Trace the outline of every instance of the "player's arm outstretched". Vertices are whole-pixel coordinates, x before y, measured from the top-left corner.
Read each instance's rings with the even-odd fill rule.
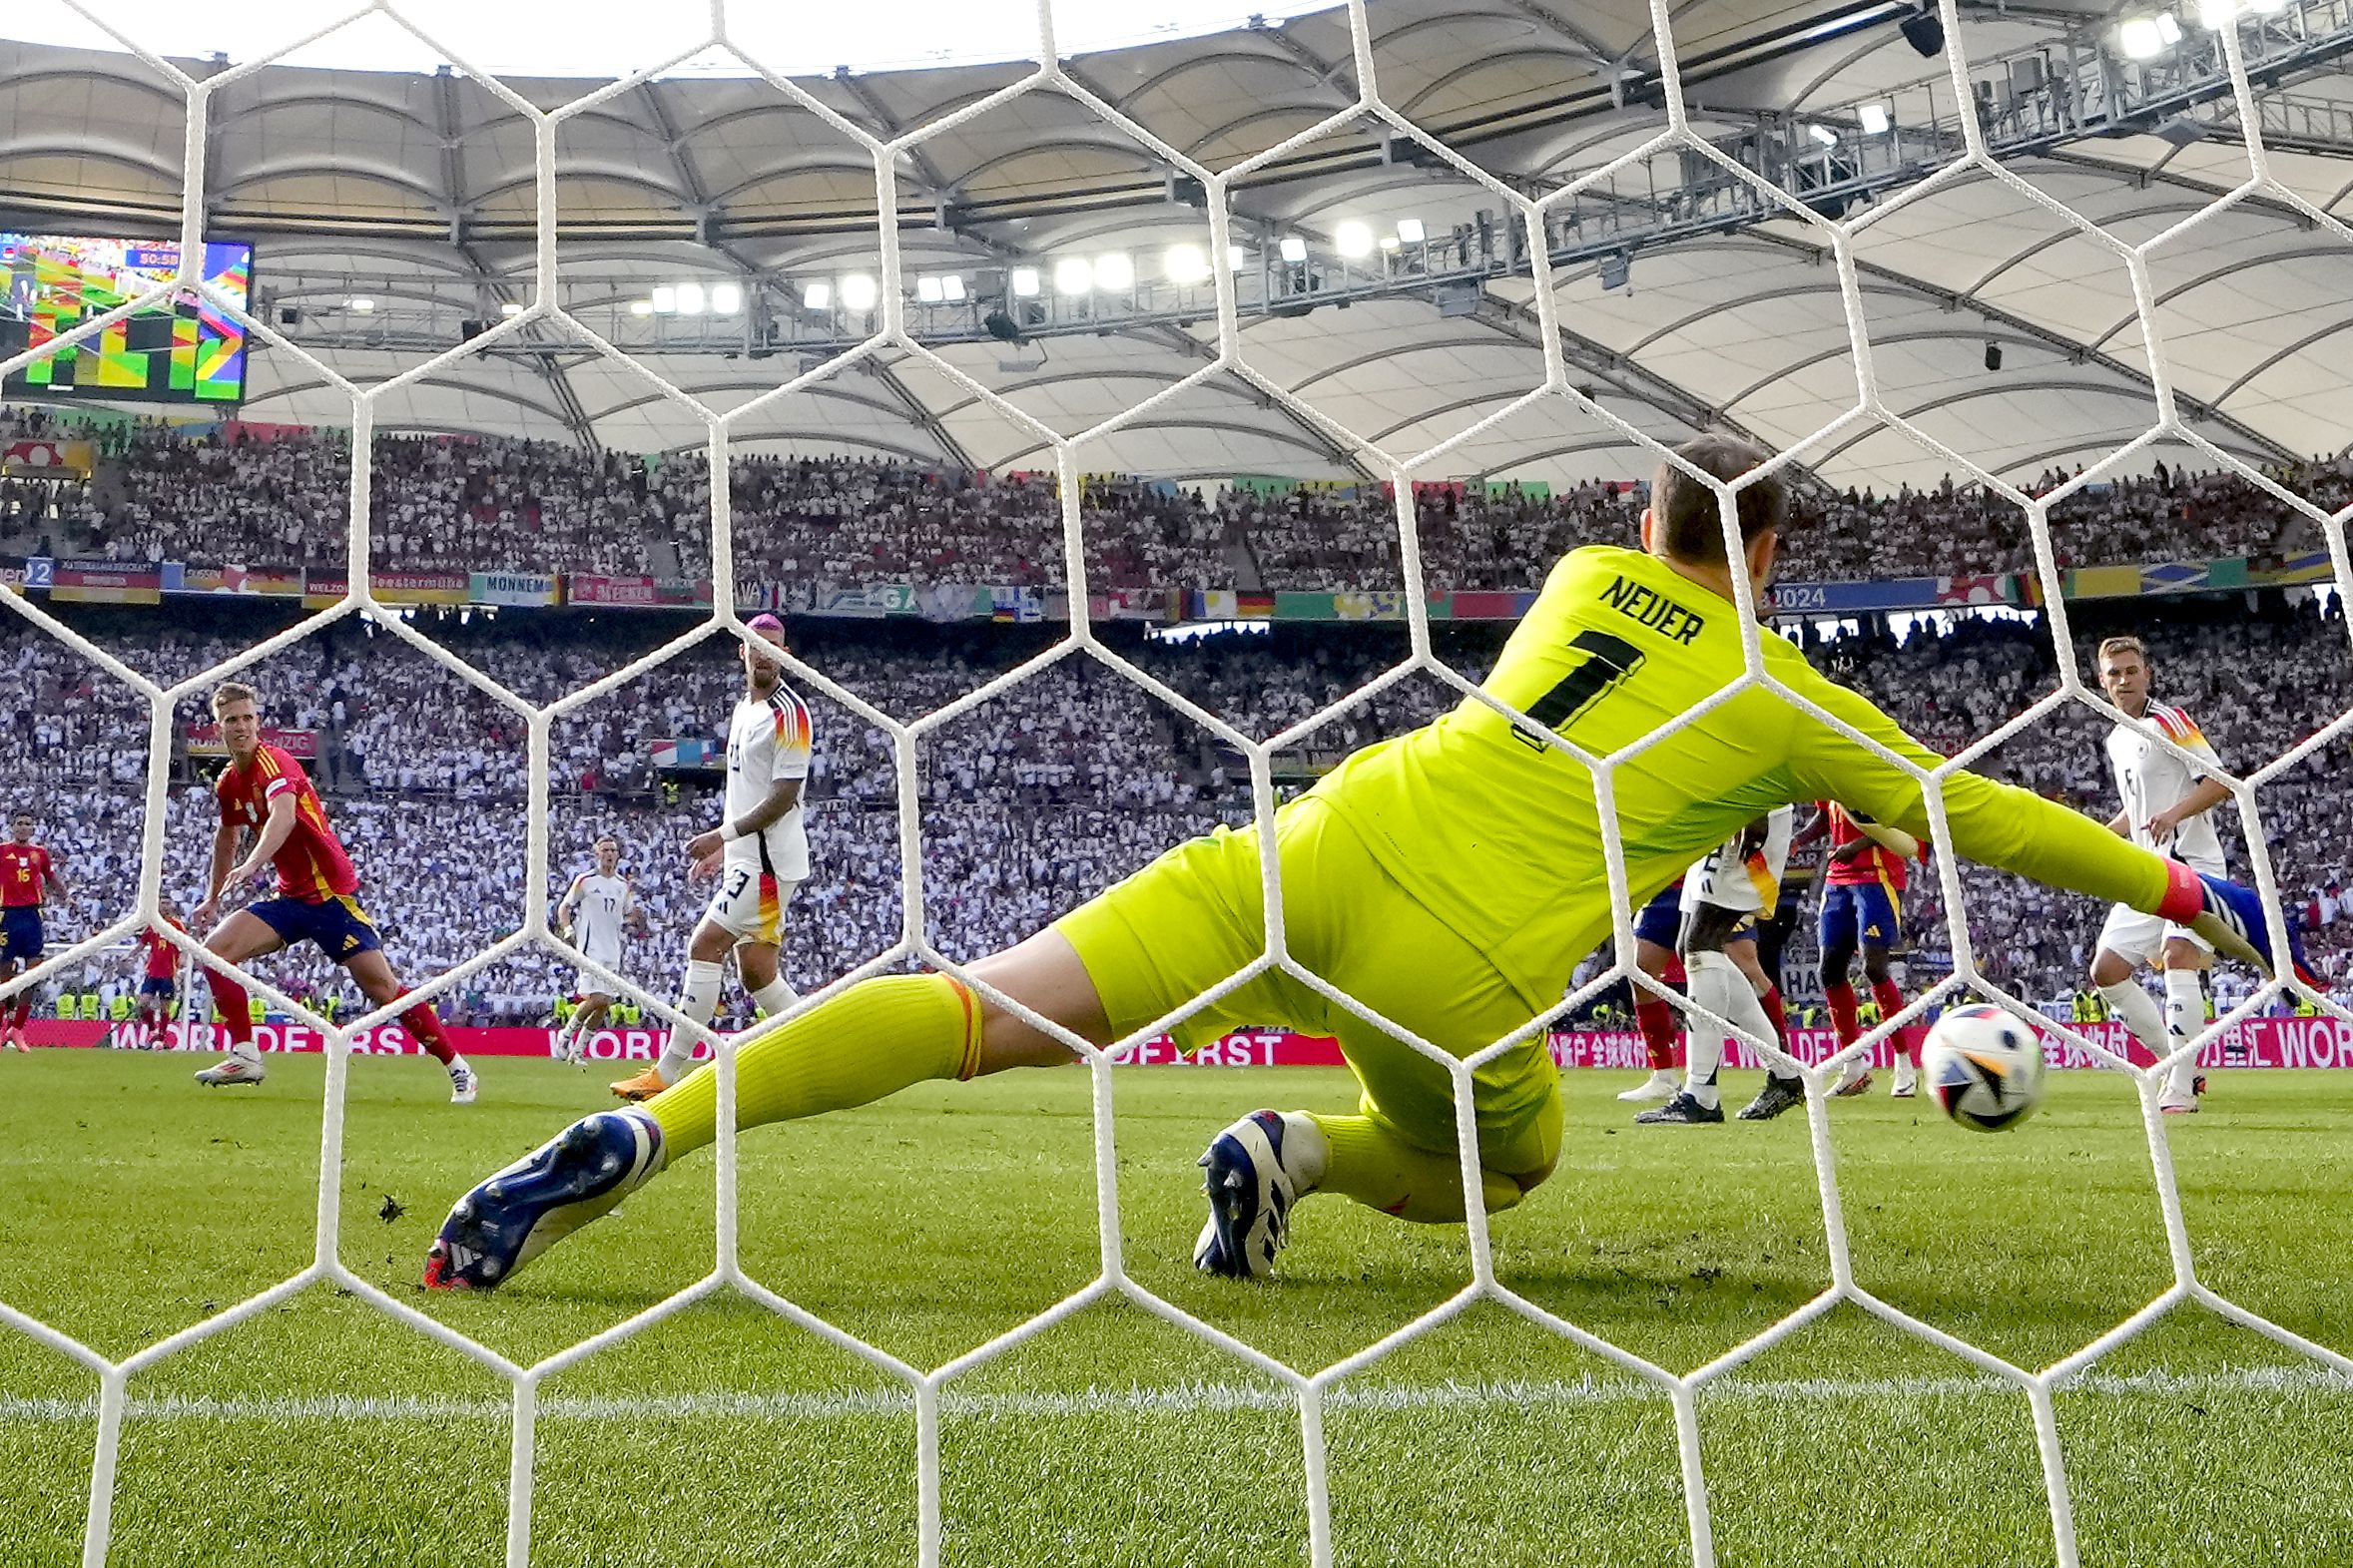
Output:
[[[2259,901],[2248,888],[2200,873],[2119,838],[2100,822],[2019,787],[1961,771],[1945,778],[1943,793],[1955,850],[1966,858],[2017,872],[2038,881],[2136,908],[2194,928],[2223,951],[2272,973],[2267,927]],[[1922,785],[1894,761],[1810,716],[1800,716],[1791,738],[1787,765],[1796,797],[1814,791],[1918,836],[1929,834],[1929,820]],[[1817,676],[1792,682],[1802,694],[1856,731],[1926,771],[1946,761],[1916,741],[1862,696]]]

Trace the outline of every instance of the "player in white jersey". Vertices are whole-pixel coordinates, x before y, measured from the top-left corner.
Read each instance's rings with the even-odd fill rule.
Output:
[[[691,839],[685,848],[696,877],[718,874],[720,884],[692,936],[678,1010],[706,1024],[717,1010],[725,959],[732,947],[742,982],[764,1015],[775,1016],[800,996],[778,973],[784,909],[810,870],[802,797],[813,747],[808,707],[783,683],[781,665],[757,651],[754,640],[784,649],[785,629],[777,617],[763,614],[746,623],[752,638],[739,648],[747,686],[730,722],[725,821]],[[690,1073],[695,1042],[674,1029],[659,1061],[645,1072],[611,1086],[624,1100],[643,1100],[661,1092]]]
[[[2103,925],[2088,977],[2145,1048],[2161,1059],[2205,1026],[2201,973],[2211,967],[2214,950],[2192,930],[2116,905]],[[2108,824],[2114,832],[2207,874],[2224,875],[2222,844],[2209,810],[2230,796],[2228,788],[2174,752],[2126,725],[2114,725],[2103,743],[2123,805]],[[2123,635],[2102,641],[2097,652],[2098,679],[2109,700],[2126,715],[2149,722],[2180,750],[2219,769],[2219,761],[2194,722],[2182,710],[2150,700],[2152,670],[2140,639]],[[2173,1065],[2159,1103],[2162,1112],[2195,1113],[2199,1083],[2193,1059],[2186,1057]],[[2158,968],[2166,999],[2162,1015],[2135,975],[2141,965]]]
[[[604,834],[595,842],[595,868],[577,875],[555,909],[556,935],[575,944],[590,961],[608,971],[619,972],[625,925],[644,926],[629,880],[619,873],[620,842],[613,834]],[[578,1006],[558,1034],[554,1051],[559,1060],[585,1067],[584,1042],[603,1021],[616,996],[598,974],[585,968],[578,971]]]
[[[1686,970],[1691,1001],[1761,1039],[1780,1041],[1764,1002],[1772,987],[1756,955],[1756,924],[1777,907],[1793,834],[1794,806],[1782,805],[1753,821],[1692,866],[1683,879],[1678,944]],[[1694,1015],[1687,1023],[1685,1077],[1680,1091],[1665,1104],[1636,1116],[1637,1124],[1689,1125],[1722,1122],[1717,1079],[1727,1035]],[[1802,1080],[1771,1077],[1763,1094],[1742,1113],[1745,1119],[1765,1119],[1803,1099]],[[1787,1085],[1799,1086],[1793,1098]]]

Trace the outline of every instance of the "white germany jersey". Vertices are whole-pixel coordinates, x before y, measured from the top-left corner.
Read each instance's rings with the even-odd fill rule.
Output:
[[[610,968],[617,967],[622,945],[623,923],[629,909],[631,893],[628,881],[620,876],[605,876],[591,870],[577,877],[570,892],[574,910],[572,925],[576,945],[591,959]]]
[[[2170,854],[2198,870],[2220,875],[2225,871],[2222,844],[2209,811],[2182,823],[2166,842],[2152,839],[2144,826],[2150,817],[2179,803],[2207,774],[2129,728],[2119,725],[2112,728],[2104,743],[2132,840],[2159,853]],[[2219,760],[2197,726],[2180,709],[2150,702],[2142,717],[2188,753],[2219,766]]]
[[[725,807],[727,821],[735,821],[763,802],[776,781],[807,779],[813,747],[810,711],[791,689],[781,684],[766,701],[746,700],[738,703],[731,721]],[[782,882],[803,881],[810,875],[804,804],[800,802],[764,832],[732,840],[726,845],[725,864],[749,866]]]
[[[1767,812],[1764,839],[1744,856],[1741,851],[1745,832],[1734,834],[1691,867],[1683,879],[1680,907],[1688,912],[1704,904],[1736,911],[1769,916],[1778,907],[1780,886],[1785,874],[1793,835],[1795,806],[1784,804]]]

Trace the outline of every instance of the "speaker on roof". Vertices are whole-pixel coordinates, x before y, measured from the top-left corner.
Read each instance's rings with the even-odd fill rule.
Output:
[[[1899,21],[1899,29],[1906,40],[1921,56],[1935,58],[1942,54],[1946,41],[1942,19],[1932,4]]]
[[[1998,342],[1990,340],[1985,345],[1984,364],[1987,371],[2000,371],[2003,363],[2003,350]]]
[[[1021,330],[1017,323],[1002,308],[988,311],[982,318],[982,327],[992,337],[1003,342],[1018,342],[1021,337]]]

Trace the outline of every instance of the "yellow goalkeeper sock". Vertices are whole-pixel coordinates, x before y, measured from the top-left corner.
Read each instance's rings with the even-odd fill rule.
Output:
[[[738,1127],[745,1128],[864,1105],[925,1080],[971,1077],[978,1065],[981,1017],[978,999],[960,982],[943,974],[882,976],[864,981],[779,1030],[741,1049],[737,1058]],[[675,1086],[644,1103],[663,1131],[666,1165],[715,1139],[718,1074],[708,1063]]]
[[[1318,1190],[1340,1193],[1371,1207],[1415,1223],[1461,1223],[1466,1215],[1460,1158],[1453,1154],[1437,1154],[1408,1144],[1386,1125],[1366,1116],[1336,1116],[1308,1113],[1328,1143],[1328,1160]],[[1505,1175],[1481,1170],[1482,1190],[1489,1213],[1514,1207],[1524,1195],[1518,1183]]]

